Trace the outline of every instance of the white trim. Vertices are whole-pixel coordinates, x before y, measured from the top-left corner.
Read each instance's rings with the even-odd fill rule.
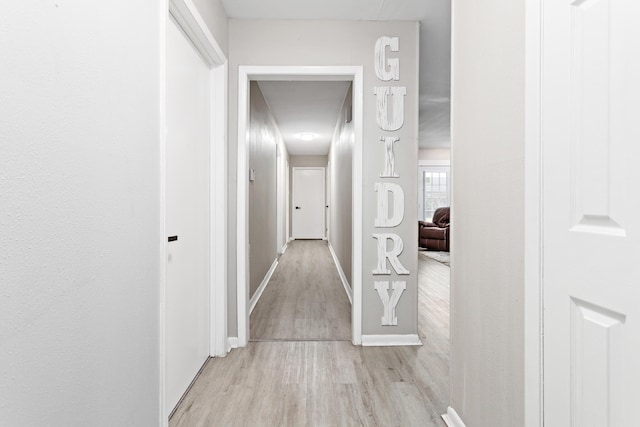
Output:
[[[244,347],[248,344],[249,326],[249,263],[248,258],[249,254],[248,207],[248,146],[245,133],[248,125],[249,111],[249,88],[250,84],[248,70],[240,65],[238,83],[238,133],[237,196],[237,260],[236,264],[237,272],[237,332],[238,346]]]
[[[292,167],[293,174],[292,179],[292,202],[295,197],[295,190],[296,188],[295,183],[296,171],[301,170],[322,170],[323,174],[322,205],[322,217],[323,221],[322,230],[322,237],[314,236],[293,236],[292,239],[314,239],[321,238],[322,240],[326,240],[326,193],[326,177],[327,175],[325,167],[308,167],[303,166],[299,167]],[[293,233],[294,225],[292,222],[292,235]]]
[[[525,228],[524,265],[525,266],[524,291],[524,383],[525,427],[542,427],[544,422],[543,357],[543,277],[542,264],[544,244],[543,240],[542,155],[541,132],[541,119],[542,13],[542,0],[526,0],[525,5],[525,71]]]
[[[285,184],[285,200],[284,204],[285,210],[285,248],[282,253],[286,250],[287,244],[292,240],[290,234],[290,171],[289,156],[285,161],[285,176],[284,180]]]
[[[419,160],[418,162],[418,166],[446,166],[450,166],[452,161],[448,160]]]
[[[180,27],[209,66],[211,83],[210,156],[209,170],[210,174],[210,273],[210,329],[209,350],[210,356],[220,356],[226,354],[227,314],[227,214],[226,210],[227,202],[227,131],[228,65],[224,54],[191,0],[169,0],[169,13]]]
[[[286,217],[285,217],[288,206],[285,199],[288,191],[288,183],[285,178],[286,161],[288,157],[288,152],[283,139],[278,129],[278,139],[276,147],[276,206],[276,248],[278,253],[281,253],[281,249],[286,243],[285,225]],[[277,130],[277,125],[272,116],[271,119]]]
[[[328,247],[339,275],[344,288],[350,303],[353,304],[353,293],[351,288],[346,277],[336,254],[332,246],[330,241],[326,241],[328,242]]]
[[[228,337],[228,351],[232,350],[230,349],[235,349],[239,347],[238,342],[238,338],[236,337]]]
[[[227,60],[223,52],[213,36],[210,32],[205,22],[199,13],[196,7],[191,0],[169,0],[168,8],[170,13],[191,41],[196,49],[208,64],[212,67],[218,66],[224,64]]]
[[[354,74],[353,87],[353,96],[352,117],[354,125],[355,137],[352,165],[352,239],[352,287],[353,293],[352,316],[352,344],[357,345],[362,345],[362,303],[363,293],[362,289],[363,245],[363,153],[364,92],[363,68],[359,66]]]
[[[362,346],[421,346],[423,344],[417,334],[409,334],[405,335],[361,335],[362,342]]]
[[[160,379],[159,383],[160,415],[160,426],[168,426],[168,415],[165,408],[166,368],[166,243],[166,69],[167,65],[166,48],[166,34],[168,20],[173,18],[208,65],[210,69],[211,88],[210,177],[210,262],[210,306],[209,325],[210,329],[209,346],[211,356],[224,356],[229,350],[227,335],[227,194],[227,130],[228,70],[227,59],[191,0],[164,0],[159,4],[162,9],[160,27],[160,151],[160,217],[161,221],[160,240],[161,269],[160,274],[160,358]]]
[[[286,251],[288,248],[288,243],[290,242],[286,242],[283,246],[280,252],[280,255],[283,255]]]
[[[447,412],[447,413],[441,416],[445,423],[446,423],[448,427],[466,427],[464,423],[460,417],[457,413],[452,407],[448,407]]]
[[[213,141],[210,153],[210,188],[211,192],[210,201],[210,234],[210,251],[212,271],[210,296],[211,300],[210,327],[210,356],[224,356],[227,351],[227,293],[227,279],[228,257],[227,253],[228,231],[227,209],[228,205],[227,150],[227,136],[228,64],[224,64],[212,69],[212,100],[213,104],[211,130]]]
[[[355,346],[361,344],[362,316],[362,239],[363,232],[362,211],[362,171],[364,75],[362,66],[239,66],[238,77],[238,124],[237,219],[237,304],[238,326],[238,346],[247,346],[249,331],[249,309],[248,286],[249,282],[248,259],[248,216],[247,212],[248,200],[248,146],[245,132],[248,122],[249,80],[296,81],[353,81],[353,117],[355,132],[355,140],[353,156],[352,205],[353,224],[352,239],[353,244],[352,259],[353,272],[352,341]]]
[[[452,344],[457,337],[454,326],[457,319],[456,312],[452,311],[451,308],[456,308],[456,302],[454,292],[456,285],[453,274],[455,267],[455,256],[451,256],[450,263],[450,272],[449,276],[450,280],[449,299],[449,361],[453,360],[457,355],[453,350]],[[453,101],[450,106],[450,119],[449,128],[451,137],[450,156],[451,163],[450,168],[450,188],[453,188],[454,183],[453,174],[455,170],[455,154],[456,142],[453,133],[453,128],[455,120],[455,116],[453,113]],[[455,198],[456,194],[451,190],[450,197],[450,220],[455,224],[456,219]],[[459,2],[451,2],[451,29],[456,28],[456,13]],[[452,401],[453,389],[452,385],[453,383],[454,369],[450,362],[449,377],[449,400]],[[450,75],[454,77],[456,69],[455,55],[450,55]],[[451,30],[450,46],[456,46],[456,31]],[[450,100],[455,100],[456,88],[452,83],[450,91]],[[455,254],[455,244],[450,240],[450,253]]]
[[[166,398],[166,256],[167,252],[166,211],[166,130],[166,106],[167,98],[166,91],[167,57],[166,53],[167,39],[167,26],[169,18],[168,9],[168,0],[162,0],[158,3],[160,8],[159,39],[159,75],[160,79],[159,98],[159,118],[160,126],[159,130],[160,144],[159,166],[160,178],[159,211],[160,221],[159,238],[160,242],[159,265],[159,350],[159,392],[158,396],[159,404],[159,420],[158,425],[162,427],[168,427],[168,415],[165,402]]]
[[[275,259],[270,268],[263,279],[260,285],[250,300],[249,309],[249,315],[251,314],[260,298],[267,286],[278,264],[278,259]]]

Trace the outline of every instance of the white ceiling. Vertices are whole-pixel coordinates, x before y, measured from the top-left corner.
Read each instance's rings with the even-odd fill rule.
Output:
[[[258,84],[277,123],[290,155],[296,156],[317,155],[327,155],[335,128],[348,90],[351,83],[342,81],[326,82],[291,81],[262,81]],[[299,138],[300,133],[314,133],[318,136],[312,141],[304,141]]]
[[[239,19],[314,19],[337,20],[416,20],[421,22],[420,49],[420,133],[419,144],[422,148],[450,146],[449,118],[450,98],[450,66],[451,0],[221,0],[229,17]]]

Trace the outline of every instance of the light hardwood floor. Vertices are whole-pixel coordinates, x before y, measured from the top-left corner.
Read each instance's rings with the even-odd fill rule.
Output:
[[[278,265],[269,283],[250,317],[250,336],[252,340],[297,339],[342,340],[351,340],[350,304],[325,240],[297,240],[289,243],[288,248],[281,257]]]
[[[449,397],[449,267],[419,256],[419,299],[420,315],[419,332],[425,345],[419,347],[357,347],[343,341],[300,341],[252,342],[246,348],[233,350],[226,358],[211,359],[170,421],[170,426],[397,426],[445,426],[439,415],[446,412]]]

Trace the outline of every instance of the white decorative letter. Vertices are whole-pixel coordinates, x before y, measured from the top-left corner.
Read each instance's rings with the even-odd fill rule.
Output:
[[[389,47],[391,52],[399,52],[399,37],[391,37],[383,36],[378,39],[375,46],[375,69],[376,75],[381,81],[399,80],[399,72],[400,70],[398,58],[388,59],[386,57],[386,47]],[[389,68],[387,71],[387,65]]]
[[[397,226],[402,222],[404,214],[404,191],[399,185],[391,183],[375,183],[375,190],[377,193],[377,216],[375,220],[375,227],[393,227]],[[393,193],[393,216],[389,218],[389,198]]]
[[[385,159],[385,170],[380,176],[383,178],[397,178],[400,176],[395,171],[395,163],[394,146],[395,142],[399,141],[399,137],[382,137],[379,139],[385,143],[386,156]]]
[[[407,275],[411,273],[399,262],[398,256],[403,252],[403,240],[396,234],[391,233],[377,234],[373,233],[373,237],[378,240],[378,251],[377,268],[373,272],[374,275],[390,275],[391,271],[387,267],[386,260],[388,259],[395,271],[399,275]],[[387,240],[393,240],[393,246],[391,250],[387,251]]]
[[[374,87],[374,93],[377,98],[377,121],[378,125],[382,130],[389,131],[395,131],[400,129],[404,123],[404,98],[406,95],[406,87],[378,87]],[[389,118],[389,113],[388,96],[392,97],[392,108],[391,118]]]
[[[389,287],[389,281],[375,281],[374,287],[377,291],[383,304],[384,310],[384,314],[381,319],[381,326],[393,326],[397,325],[397,318],[395,310],[400,298],[406,287],[406,282],[402,281],[394,281],[392,287],[394,289],[390,298],[388,293]]]

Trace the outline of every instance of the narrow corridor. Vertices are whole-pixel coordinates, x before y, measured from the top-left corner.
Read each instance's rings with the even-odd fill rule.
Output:
[[[295,240],[290,242],[286,251],[281,257],[278,266],[264,292],[251,315],[250,322],[250,340],[351,340],[351,307],[325,240]]]

